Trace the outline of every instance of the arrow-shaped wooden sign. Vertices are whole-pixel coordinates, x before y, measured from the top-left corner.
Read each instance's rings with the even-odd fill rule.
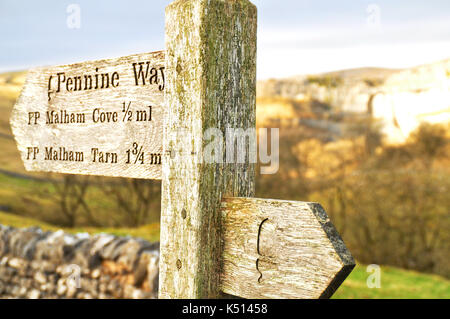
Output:
[[[223,267],[221,277],[221,288],[224,293],[251,299],[260,298],[329,298],[345,279],[355,266],[355,261],[320,204],[250,198],[229,198],[222,201],[223,246]]]

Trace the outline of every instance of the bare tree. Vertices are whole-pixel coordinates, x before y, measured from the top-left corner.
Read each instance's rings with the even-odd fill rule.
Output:
[[[64,226],[71,227],[76,227],[82,218],[91,226],[99,226],[99,224],[94,217],[86,199],[87,193],[90,186],[90,178],[87,176],[63,175],[61,180],[53,180],[55,192],[53,196],[59,208],[59,211],[63,217],[63,222]]]
[[[159,218],[161,191],[160,182],[151,180],[127,179],[124,178],[113,184],[104,183],[102,189],[104,193],[115,201],[118,209],[118,213],[111,216],[113,218],[116,225],[120,224],[121,226],[136,227],[140,226],[151,221],[159,220]],[[158,216],[152,216],[152,212],[158,212]]]

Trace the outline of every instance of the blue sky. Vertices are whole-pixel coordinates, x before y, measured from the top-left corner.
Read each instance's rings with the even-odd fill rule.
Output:
[[[364,0],[253,0],[258,7],[258,78],[281,77],[329,71],[348,68],[371,66],[398,68],[408,67],[450,58],[450,0],[395,0],[368,1]],[[100,58],[116,57],[131,54],[164,49],[164,7],[172,1],[166,0],[75,0],[68,1],[42,0],[38,1],[20,0],[0,0],[0,71],[17,70],[44,65],[62,64]],[[71,29],[67,27],[67,6],[73,3],[78,4],[81,10],[81,29]]]

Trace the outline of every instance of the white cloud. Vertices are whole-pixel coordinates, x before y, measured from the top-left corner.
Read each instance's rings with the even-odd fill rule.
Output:
[[[450,42],[417,43],[374,45],[365,45],[352,47],[308,49],[294,48],[279,48],[260,46],[258,50],[258,79],[287,77],[302,74],[312,74],[344,69],[363,67],[406,68],[450,58]]]
[[[313,28],[300,26],[289,28],[260,28],[258,36],[258,78],[263,79],[271,77],[284,77],[302,74],[318,73],[349,68],[368,67],[405,68],[450,58],[450,20],[435,19],[435,20],[402,22],[402,23],[381,24],[379,28],[372,28],[366,24],[362,23],[360,28],[351,27],[343,25],[334,27],[328,25]]]

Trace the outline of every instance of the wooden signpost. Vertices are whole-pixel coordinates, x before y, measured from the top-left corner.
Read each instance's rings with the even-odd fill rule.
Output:
[[[258,199],[253,198],[255,190],[255,163],[202,162],[199,158],[205,146],[204,133],[212,127],[224,134],[227,128],[244,129],[255,128],[256,88],[256,7],[247,0],[177,0],[166,8],[166,51],[56,67],[36,69],[29,72],[26,84],[12,114],[11,124],[26,170],[153,179],[162,179],[161,237],[159,298],[221,298],[231,295],[247,298],[326,298],[331,296],[355,266],[354,261],[320,204]]]

